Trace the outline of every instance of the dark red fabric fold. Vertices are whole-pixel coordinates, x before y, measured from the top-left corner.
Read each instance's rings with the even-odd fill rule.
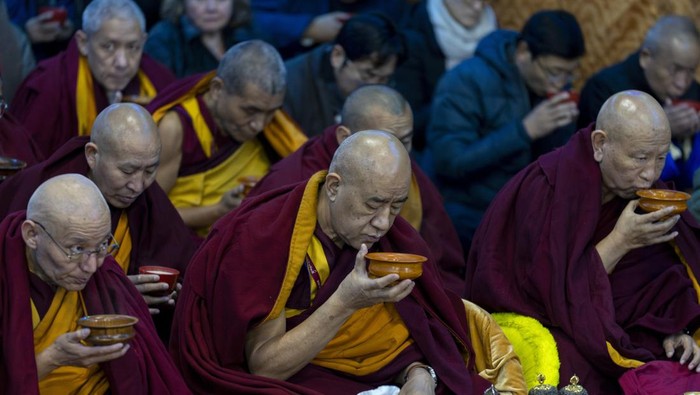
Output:
[[[0,156],[8,157],[21,160],[27,163],[27,166],[34,165],[43,159],[43,155],[34,141],[23,126],[11,113],[7,112],[0,119]]]
[[[463,297],[466,291],[464,277],[465,266],[463,251],[454,227],[444,208],[441,195],[430,180],[415,162],[411,161],[412,171],[417,181],[420,190],[422,210],[422,220],[420,234],[430,248],[432,254],[436,261],[446,288]],[[252,197],[283,186],[307,180],[318,171],[328,169],[333,156],[339,145],[336,136],[336,130],[339,125],[334,125],[329,127],[319,136],[312,138],[290,155],[272,166],[268,174],[259,181],[247,196]]]
[[[624,357],[646,362],[663,357],[644,347],[646,339],[626,332],[636,322],[620,323],[616,312],[611,280],[605,271],[595,247],[596,233],[601,213],[601,172],[593,157],[591,142],[592,125],[587,129],[581,130],[562,148],[541,157],[506,184],[489,208],[476,234],[467,262],[467,280],[468,298],[490,311],[511,311],[533,317],[552,329],[561,347],[567,354],[562,356],[561,376],[563,380],[586,369],[596,372],[600,382],[581,381],[595,393],[613,393],[595,389],[614,387],[618,377],[626,370],[612,361],[606,346],[607,341]],[[650,283],[658,291],[652,299],[640,294],[637,303],[650,303],[636,307],[647,314],[642,332],[653,335],[659,343],[666,336],[698,321],[696,312],[680,312],[676,309],[660,309],[653,299],[687,303],[673,298],[679,294],[685,298],[695,296],[693,292],[678,292],[678,287],[657,287]],[[700,267],[699,226],[687,211],[675,227],[681,234],[675,241],[696,276]],[[654,315],[665,324],[654,329],[654,320],[649,320],[647,315]],[[680,261],[676,259],[675,265],[668,267],[669,271],[683,272]],[[652,281],[663,281],[664,276],[658,276]],[[659,181],[655,187],[667,187]]]
[[[146,306],[142,297],[124,274],[113,258],[108,256],[101,267],[91,278],[82,292],[88,312],[92,314],[118,313],[131,315],[140,319],[135,327],[136,335],[130,343],[132,348],[121,358],[101,364],[109,380],[112,394],[189,394],[187,387],[157,335]],[[11,215],[0,223],[0,317],[0,394],[38,394],[37,373],[34,352],[31,308],[30,304],[29,273],[25,256],[25,248],[20,229],[26,213],[22,211]]]
[[[332,375],[313,391],[303,387],[304,370],[295,376],[295,384],[250,375],[246,369],[244,342],[247,333],[268,315],[279,293],[287,262],[292,231],[306,183],[300,183],[246,200],[239,208],[216,223],[206,241],[194,256],[176,310],[170,349],[188,384],[196,392],[223,393],[234,391],[249,393],[343,393],[342,379],[333,380]],[[462,359],[460,349],[473,355],[468,339],[466,317],[461,299],[444,291],[433,259],[429,260],[411,295],[396,305],[418,348],[441,379],[439,393],[462,393],[476,382],[487,387],[474,371],[473,360],[468,366]],[[379,250],[409,252],[430,256],[428,249],[415,230],[401,218],[397,218],[391,230],[379,243]],[[334,267],[336,281],[321,289],[326,298],[349,269]],[[360,385],[363,378],[357,377],[354,381]]]

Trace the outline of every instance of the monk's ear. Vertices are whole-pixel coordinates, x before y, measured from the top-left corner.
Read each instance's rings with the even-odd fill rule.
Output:
[[[328,173],[325,180],[325,186],[326,192],[330,201],[334,202],[338,194],[340,184],[341,176],[336,173]]]
[[[225,88],[223,80],[219,77],[215,77],[211,80],[209,89],[212,99],[217,100],[220,96]]]
[[[344,50],[340,45],[336,44],[332,48],[330,56],[330,63],[334,70],[338,70],[345,64],[346,60],[346,54]]]
[[[352,133],[349,128],[343,125],[339,125],[337,129],[336,130],[336,135],[337,141],[339,145],[348,137],[352,134]]]
[[[593,151],[594,160],[600,163],[603,158],[603,146],[607,143],[608,139],[606,132],[602,130],[594,130],[591,135],[591,139]]]
[[[639,64],[641,68],[645,70],[649,66],[652,61],[652,56],[650,50],[647,48],[643,48],[640,52],[639,60]]]
[[[38,234],[38,226],[34,222],[29,220],[26,220],[22,223],[21,228],[22,238],[27,246],[32,249],[36,249],[38,242],[37,238]]]
[[[96,144],[92,142],[88,142],[85,146],[84,150],[87,163],[91,169],[94,169],[96,165],[98,154],[99,156],[99,150]]]
[[[80,30],[77,30],[75,34],[77,44],[80,54],[84,56],[87,56],[88,52],[88,39],[87,35],[84,31]]]

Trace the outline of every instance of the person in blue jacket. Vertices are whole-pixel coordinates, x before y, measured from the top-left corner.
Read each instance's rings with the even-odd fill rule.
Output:
[[[496,30],[481,40],[473,57],[466,60],[445,74],[439,83],[435,93],[427,138],[436,183],[444,197],[446,209],[458,231],[465,253],[469,251],[473,234],[491,200],[508,180],[540,155],[564,144],[575,130],[575,121],[579,112],[568,91],[578,71],[580,59],[585,51],[584,38],[578,22],[572,14],[561,10],[545,10],[532,15],[520,33],[507,30]]]

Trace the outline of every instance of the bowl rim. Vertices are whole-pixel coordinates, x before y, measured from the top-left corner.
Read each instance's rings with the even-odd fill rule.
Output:
[[[418,263],[426,262],[428,258],[424,256],[416,254],[395,252],[372,252],[366,254],[365,258],[375,262],[379,261],[381,263],[395,264]]]
[[[636,191],[636,195],[642,198],[653,200],[662,201],[686,201],[690,199],[691,195],[685,192],[668,189],[644,189]],[[674,196],[653,196],[654,193],[659,193],[663,194],[676,195]]]
[[[87,315],[80,318],[77,321],[78,324],[83,327],[104,329],[108,329],[128,327],[136,325],[139,321],[139,318],[130,315],[120,314],[96,314],[92,315]],[[107,316],[115,318],[125,318],[127,319],[125,323],[118,325],[108,326],[100,325],[99,326],[97,322],[89,321],[90,318],[96,318],[109,317]]]
[[[149,273],[149,271],[158,271],[165,272],[170,275],[178,275],[179,277],[180,272],[179,270],[172,268],[164,266],[154,265],[147,265],[143,266],[139,266],[139,274],[158,274],[156,273]]]

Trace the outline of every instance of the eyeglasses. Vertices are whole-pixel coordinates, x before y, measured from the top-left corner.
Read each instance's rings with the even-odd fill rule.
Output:
[[[74,262],[85,261],[89,256],[94,254],[97,258],[101,259],[119,249],[120,246],[111,233],[110,233],[109,238],[102,242],[102,243],[96,250],[85,250],[78,246],[71,247],[68,253],[65,251],[63,246],[58,243],[42,224],[34,220],[30,220],[37,224],[47,235],[50,239],[64,254],[69,261]]]
[[[577,79],[579,75],[577,70],[561,70],[563,69],[556,70],[544,65],[541,61],[542,58],[536,57],[534,61],[538,66],[545,76],[550,83],[557,84],[561,83],[566,84],[571,84]]]
[[[0,95],[0,118],[2,118],[7,110],[9,106],[6,102],[4,96]]]

